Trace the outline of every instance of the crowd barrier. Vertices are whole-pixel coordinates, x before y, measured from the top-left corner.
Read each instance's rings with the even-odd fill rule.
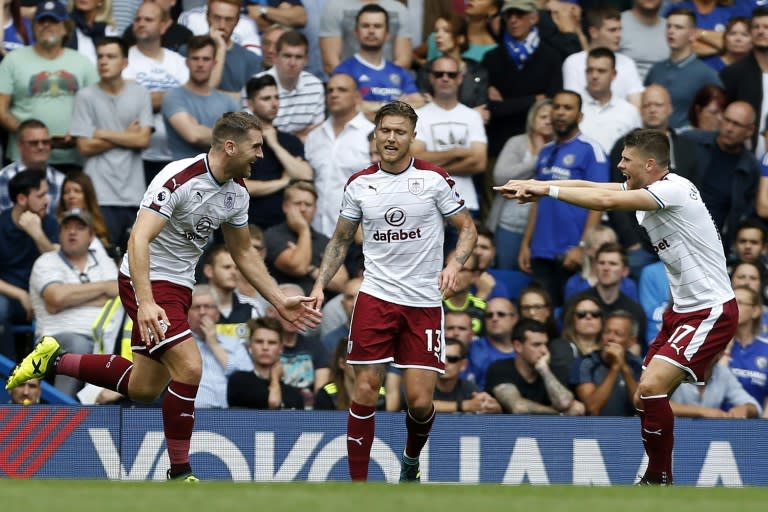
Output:
[[[613,485],[634,483],[647,463],[640,439],[638,418],[577,418],[559,417],[455,415],[439,415],[421,458],[422,482],[468,483]],[[53,406],[0,406],[0,478],[75,478],[129,480],[162,480],[169,465],[165,447],[160,410],[109,406],[89,407]],[[198,410],[191,446],[191,461],[199,478],[246,482],[347,480],[346,455],[346,412],[294,411]],[[676,421],[674,465],[676,484],[735,487],[768,485],[768,420],[693,420],[685,419]],[[370,480],[397,481],[405,436],[404,414],[377,412]]]

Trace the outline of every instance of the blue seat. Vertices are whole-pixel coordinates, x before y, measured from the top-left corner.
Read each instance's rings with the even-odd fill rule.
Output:
[[[505,285],[509,294],[509,298],[514,301],[517,301],[521,290],[527,286],[532,279],[531,275],[521,271],[505,270],[494,269],[490,268],[488,271],[495,279]]]

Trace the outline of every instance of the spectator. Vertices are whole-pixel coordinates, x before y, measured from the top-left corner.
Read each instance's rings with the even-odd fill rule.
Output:
[[[446,311],[466,311],[472,318],[472,330],[475,335],[479,336],[484,332],[483,327],[483,320],[485,312],[487,306],[485,301],[473,294],[470,290],[481,273],[477,266],[477,258],[474,254],[470,254],[466,259],[463,267],[458,273],[455,284],[452,289],[446,291],[443,295],[443,309]],[[445,260],[450,262],[453,258],[454,254],[452,251]]]
[[[742,261],[753,262],[765,270],[766,245],[768,234],[761,220],[754,218],[748,218],[739,223],[735,233],[733,246],[731,248],[730,263]]]
[[[278,283],[295,283],[308,293],[313,287],[325,248],[329,240],[326,236],[314,230],[311,225],[316,210],[317,192],[312,183],[300,181],[290,185],[285,192],[282,206],[286,217],[286,221],[270,228],[264,233],[267,246],[267,257],[266,262],[272,274]],[[328,285],[328,289],[338,293],[348,279],[346,268],[342,266]]]
[[[565,286],[564,297],[567,302],[575,294],[588,289],[596,285],[598,281],[596,260],[597,250],[606,243],[614,243],[618,242],[616,234],[609,226],[598,224],[588,231],[584,239],[582,264],[580,273],[575,274],[569,278]],[[620,287],[621,291],[633,300],[638,300],[638,293],[636,284],[628,275],[621,279]]]
[[[546,289],[534,282],[522,289],[519,295],[518,302],[521,318],[527,318],[535,320],[544,324],[546,328],[549,339],[554,339],[559,335],[559,331],[555,317],[552,300]]]
[[[597,276],[597,283],[586,292],[598,300],[604,312],[609,313],[619,310],[629,311],[639,326],[639,336],[635,336],[635,340],[646,340],[646,317],[643,309],[638,302],[621,291],[621,281],[629,274],[628,261],[624,247],[616,243],[607,243],[597,249],[595,260]],[[630,348],[634,354],[640,355],[640,346],[636,345]]]
[[[94,349],[93,324],[99,316],[105,303],[118,295],[116,264],[103,252],[90,251],[90,246],[95,236],[93,217],[85,210],[75,208],[64,212],[61,217],[59,236],[62,250],[44,253],[34,263],[30,276],[29,289],[30,299],[35,315],[35,337],[54,336],[66,351],[77,354],[93,353]],[[58,374],[55,379],[56,388],[73,399],[84,384],[79,380]]]
[[[96,44],[99,39],[106,37],[119,37],[112,15],[112,0],[68,0],[68,7],[70,16],[75,26],[74,32],[70,37],[67,43],[67,47],[71,48],[88,58],[93,65],[97,67],[97,51]]]
[[[550,414],[583,415],[586,410],[581,402],[574,400],[573,394],[556,377],[550,370],[547,344],[549,340],[544,324],[529,319],[522,320],[516,325],[512,335],[516,356],[511,359],[503,359],[495,362],[489,367],[486,380],[486,389],[497,399],[505,413],[524,414]]]
[[[533,178],[539,153],[543,146],[553,140],[554,136],[551,119],[551,100],[545,98],[535,102],[528,111],[526,126],[526,133],[513,136],[506,141],[495,163],[493,171],[494,185],[502,185],[511,179],[522,179]],[[518,262],[519,250],[528,220],[530,204],[519,204],[513,201],[505,201],[501,196],[496,196],[488,219],[488,225],[495,233],[495,242],[498,247],[505,247],[504,251],[499,252],[497,262],[498,268],[506,270],[519,270]]]
[[[329,356],[326,350],[315,337],[300,334],[296,325],[287,321],[270,305],[267,310],[267,317],[278,319],[282,327],[283,350],[280,356],[280,361],[283,371],[282,382],[297,387],[301,389],[306,408],[312,408],[314,394],[330,381]],[[302,291],[300,287],[294,284],[281,284],[280,289],[288,296],[300,295]]]
[[[188,315],[190,331],[200,351],[202,362],[202,376],[195,402],[195,408],[227,408],[227,380],[235,371],[252,371],[253,365],[246,351],[243,339],[235,336],[222,335],[218,328],[220,317],[212,288],[207,285],[195,285],[192,294],[192,300]]]
[[[336,349],[336,343],[340,338],[348,336],[351,322],[352,314],[362,282],[362,277],[356,277],[348,280],[344,285],[342,292],[335,297],[324,304],[323,309],[323,319],[320,326],[320,341],[330,354]]]
[[[609,152],[617,141],[633,129],[639,128],[641,124],[639,112],[634,105],[614,94],[611,89],[611,83],[616,81],[616,66],[615,54],[606,48],[594,48],[588,52],[586,67],[586,74],[587,78],[586,93],[583,97],[583,117],[580,123],[580,129],[586,136],[597,140],[605,153]],[[637,100],[639,102],[639,93]]]
[[[734,288],[739,309],[739,321],[735,338],[725,354],[727,365],[743,387],[761,406],[763,410],[763,417],[768,419],[768,365],[765,364],[768,359],[768,339],[760,337],[763,315],[763,307],[760,294],[754,290],[744,286]]]
[[[491,364],[497,360],[515,357],[515,351],[512,336],[513,329],[519,319],[516,307],[513,302],[505,298],[499,297],[489,300],[485,313],[485,335],[468,345],[468,362],[462,370],[462,375],[473,382],[482,389],[485,389],[486,372]]]
[[[10,135],[8,143],[9,159],[18,161],[17,131],[21,121],[31,118],[38,119],[46,125],[51,135],[53,151],[48,163],[64,172],[80,167],[81,161],[69,132],[75,94],[81,89],[97,82],[98,76],[92,63],[75,51],[64,47],[64,41],[71,23],[64,6],[52,0],[44,0],[39,3],[32,25],[35,41],[35,45],[17,49],[0,62],[0,124]]]
[[[210,36],[195,36],[189,42],[186,61],[189,72],[189,80],[182,86],[172,89],[166,93],[162,105],[162,111],[167,133],[169,147],[174,160],[192,157],[207,150],[211,143],[211,131],[214,123],[223,113],[239,110],[238,104],[233,99],[211,87],[210,83],[211,73],[215,64],[216,44]]]
[[[688,119],[690,124],[680,128],[680,132],[692,129],[698,129],[704,131],[718,131],[721,127],[724,110],[729,102],[724,90],[722,87],[710,84],[702,87],[697,92],[692,102],[688,112]]]
[[[70,173],[64,180],[61,188],[61,196],[56,209],[55,214],[58,219],[65,211],[77,208],[88,212],[92,220],[92,226],[95,235],[89,248],[98,253],[110,254],[115,259],[119,256],[109,244],[108,230],[98,202],[93,184],[90,178],[84,172]]]
[[[342,61],[353,56],[360,48],[360,43],[354,36],[357,23],[356,16],[363,5],[372,3],[365,0],[329,0],[323,10],[320,23],[319,40],[324,68],[327,73],[331,74]],[[384,46],[384,58],[405,69],[411,69],[411,35],[408,31],[408,18],[405,6],[396,0],[374,0],[374,3],[386,10],[389,21],[389,32],[391,36]]]
[[[635,61],[640,78],[644,80],[652,65],[669,57],[669,48],[666,43],[666,19],[659,14],[662,4],[662,0],[633,0],[631,8],[622,12],[621,16],[622,32],[620,52]]]
[[[0,14],[0,26],[4,31],[2,40],[0,43],[0,62],[10,52],[18,48],[32,44],[33,40],[32,31],[32,26],[29,19],[24,18],[21,14],[21,4],[20,0],[3,0],[2,7]]]
[[[758,118],[757,129],[751,136],[751,147],[757,156],[763,155],[766,151],[766,146],[764,138],[757,135],[762,134],[766,131],[766,117],[768,117],[768,109],[763,104],[764,93],[762,77],[765,69],[768,69],[768,6],[757,6],[752,12],[752,17],[750,23],[750,31],[752,39],[752,49],[747,56],[723,69],[719,74],[728,98],[732,101],[740,100],[750,103]]]
[[[547,289],[556,307],[562,305],[564,286],[568,278],[579,268],[582,258],[581,242],[590,228],[599,223],[602,213],[577,207],[567,206],[551,198],[543,198],[530,207],[530,211],[518,258],[519,267],[523,271],[529,273]],[[552,107],[552,123],[555,134],[555,144],[544,146],[539,154],[536,166],[536,179],[554,180],[583,179],[601,181],[608,181],[608,162],[601,148],[594,142],[580,135],[578,124],[581,120],[581,97],[572,91],[561,91],[554,96]]]
[[[748,149],[747,144],[755,129],[755,114],[750,104],[743,101],[736,101],[729,104],[724,113],[722,127],[718,132],[691,132],[685,135],[697,144],[697,157],[701,179],[700,194],[721,234],[724,246],[729,248],[736,234],[736,228],[741,221],[751,216],[755,210],[755,200],[761,173],[758,161]]]
[[[438,377],[433,396],[435,412],[468,412],[482,414],[502,412],[500,404],[493,396],[486,392],[477,384],[460,377],[461,373],[467,369],[467,347],[459,340],[449,338],[445,340],[444,354],[446,362],[445,372]]]
[[[524,133],[528,111],[535,101],[547,97],[551,97],[562,88],[562,75],[558,68],[562,61],[556,50],[540,39],[537,24],[540,19],[535,0],[505,0],[502,9],[504,28],[502,36],[503,44],[485,54],[482,64],[489,72],[489,93],[487,127],[489,142],[489,157],[494,158],[498,156],[504,143],[512,136]]]
[[[317,211],[312,221],[312,225],[317,231],[330,238],[333,234],[342,200],[344,188],[349,178],[355,173],[370,165],[367,137],[373,130],[374,126],[359,110],[361,98],[355,79],[350,75],[343,73],[336,73],[330,78],[327,85],[326,98],[328,117],[323,123],[308,134],[306,141],[305,152],[307,160],[314,170],[314,178],[318,193]]]
[[[148,146],[153,122],[149,92],[143,86],[123,79],[121,74],[128,64],[126,45],[120,38],[101,38],[96,44],[100,79],[98,83],[80,90],[76,96],[72,122],[71,135],[76,138],[78,149],[85,158],[84,170],[92,180],[108,228],[110,245],[121,248],[124,252],[145,188],[143,165],[141,159],[141,150]]]
[[[276,129],[272,124],[279,110],[279,97],[277,85],[273,76],[265,74],[250,79],[246,87],[248,108],[261,122],[264,144],[262,148],[265,157],[251,164],[251,176],[245,182],[251,196],[249,211],[249,222],[266,229],[285,220],[285,216],[280,208],[283,198],[283,191],[293,180],[311,180],[313,173],[309,163],[304,160],[304,148],[302,142],[294,135]]]
[[[563,63],[563,85],[565,89],[576,91],[584,97],[589,85],[588,55],[597,48],[607,49],[614,54],[613,79],[608,83],[610,92],[612,97],[627,101],[639,109],[643,86],[634,61],[630,58],[620,53],[622,34],[622,22],[620,12],[613,6],[596,6],[587,11],[586,17],[590,43],[589,49],[570,55]],[[590,92],[591,96],[595,96],[594,92]]]
[[[10,404],[25,405],[23,406],[38,404],[41,402],[41,380],[34,378],[15,388],[10,391]]]
[[[166,127],[162,113],[162,104],[167,93],[172,89],[183,86],[189,79],[189,70],[183,57],[174,51],[164,48],[163,38],[169,31],[170,19],[158,2],[146,0],[138,9],[132,28],[134,44],[128,51],[128,65],[123,71],[122,77],[127,80],[134,80],[149,91],[152,103],[153,121],[153,128],[149,145],[142,153],[145,183],[149,184],[154,178],[173,158],[169,145]],[[171,25],[182,29],[189,30],[178,25]],[[191,32],[184,44],[192,37]]]
[[[283,25],[276,23],[274,23],[264,30],[261,34],[262,66],[264,70],[268,70],[273,67],[277,56],[276,48],[278,39],[289,29]]]
[[[627,311],[617,310],[607,315],[601,337],[601,349],[595,351],[579,360],[574,370],[576,396],[583,402],[589,415],[596,416],[635,416],[635,407],[633,401],[642,369],[642,361],[640,357],[630,352],[630,348],[637,345],[638,325],[633,315]]]
[[[699,184],[698,168],[695,143],[680,135],[668,125],[668,121],[673,109],[669,92],[661,85],[655,84],[647,86],[642,96],[641,116],[643,128],[660,130],[667,134],[671,146],[669,170],[688,179],[695,185]],[[617,233],[620,241],[627,250],[630,268],[630,275],[638,281],[643,267],[657,261],[657,256],[645,231],[641,229],[633,212],[610,211],[608,215],[611,225]],[[627,179],[618,168],[624,146],[624,140],[618,140],[610,152],[611,182],[623,182]]]
[[[480,220],[476,219],[474,222],[477,233],[477,241],[473,252],[477,260],[477,267],[479,274],[475,281],[474,286],[471,290],[474,295],[482,299],[487,301],[492,298],[498,297],[513,298],[511,295],[517,291],[508,290],[508,285],[504,281],[506,276],[502,275],[500,279],[496,279],[497,271],[494,267],[496,256],[496,247],[494,243],[493,234]]]
[[[213,79],[211,84],[237,101],[240,99],[241,93],[249,78],[262,70],[261,59],[256,53],[249,51],[234,40],[233,32],[240,16],[241,0],[209,0],[206,16],[210,29],[209,33],[216,43],[217,53],[217,59],[224,58],[223,67],[221,71],[220,80]],[[221,51],[222,47],[226,49],[223,57]],[[214,78],[218,73],[213,73]]]
[[[314,403],[314,410],[334,410],[345,411],[349,409],[354,392],[355,380],[354,368],[346,363],[348,339],[345,335],[336,339],[332,352],[334,356],[330,370],[331,380],[316,393]],[[382,411],[386,410],[386,388],[380,387],[376,409]]]
[[[723,46],[719,52],[709,57],[702,59],[717,72],[749,55],[752,49],[752,41],[750,31],[750,18],[742,16],[733,16],[728,21],[725,27]]]
[[[669,125],[673,128],[679,128],[684,126],[687,113],[696,91],[703,85],[711,84],[722,86],[722,82],[715,71],[699,60],[694,52],[693,45],[697,37],[696,16],[690,9],[680,8],[671,9],[667,16],[666,40],[670,51],[670,57],[653,65],[645,78],[644,85],[659,84],[665,87],[669,92],[672,100],[673,112],[669,120]]]
[[[47,163],[51,153],[51,139],[47,127],[39,120],[30,118],[20,123],[17,131],[18,135],[16,142],[19,154],[19,159],[0,170],[0,212],[13,207],[13,203],[9,195],[8,186],[9,181],[19,173],[28,170],[41,169],[45,171],[48,184],[49,204],[48,213],[53,215],[60,196],[65,175]]]
[[[551,340],[548,346],[551,358],[550,365],[553,372],[560,381],[570,383],[574,364],[581,358],[587,357],[599,348],[600,337],[603,327],[603,319],[604,313],[599,302],[594,298],[584,293],[580,293],[572,298],[566,307],[563,317],[563,325],[562,336]]]
[[[207,253],[203,271],[210,287],[209,291],[214,299],[218,313],[216,324],[243,324],[251,318],[251,305],[240,301],[235,291],[238,283],[236,274],[237,268],[229,251],[225,245],[218,245],[211,248]]]
[[[260,38],[258,27],[253,19],[249,17],[244,10],[238,9],[238,17],[231,32],[230,40],[259,56]],[[189,29],[195,36],[200,35],[211,35],[211,26],[208,15],[208,10],[211,3],[220,0],[198,0],[198,5],[199,6],[186,9],[179,15],[178,20],[179,24]],[[218,20],[226,23],[230,25],[231,20]],[[200,3],[204,3],[206,5],[199,5]]]
[[[445,337],[457,339],[467,346],[474,342],[475,338],[473,328],[474,318],[466,311],[454,311],[448,310],[444,312],[444,323]]]
[[[279,24],[294,29],[299,29],[304,27],[307,23],[307,12],[301,0],[248,0],[246,7],[248,15],[255,21],[262,36],[262,47],[263,49],[264,33],[267,29],[275,24]]]
[[[277,55],[274,66],[261,74],[271,74],[275,79],[278,85],[280,105],[277,116],[273,122],[275,128],[295,135],[304,141],[307,135],[312,129],[323,121],[324,109],[323,97],[324,93],[322,82],[316,77],[303,69],[307,62],[308,44],[306,37],[301,33],[294,31],[288,31],[281,35],[277,42]]]
[[[729,19],[742,13],[746,14],[752,10],[753,2],[730,2],[726,0],[680,0],[667,7],[667,17],[671,14],[672,10],[679,8],[689,9],[695,14],[697,33],[694,45],[694,51],[701,59],[719,53],[724,48],[724,37],[725,27]]]
[[[460,84],[463,78],[459,70],[459,63],[451,57],[443,56],[435,60],[432,64],[430,79],[434,92],[433,101],[416,111],[419,117],[416,129],[416,138],[412,146],[412,154],[417,158],[428,161],[446,170],[455,181],[455,189],[463,199],[465,206],[473,217],[480,217],[480,200],[473,182],[474,176],[485,171],[487,164],[487,139],[481,115],[476,111],[459,102],[458,93]],[[445,248],[450,251],[455,245],[459,234],[453,229],[447,229],[445,240]]]
[[[145,0],[136,10],[135,17],[125,30],[122,37],[128,46],[132,47],[138,43],[137,29],[139,25],[145,30],[150,30],[154,33],[159,33],[161,46],[177,53],[194,35],[188,28],[178,23],[170,10],[176,5],[176,0]],[[142,8],[147,5],[156,5],[157,9],[146,10]],[[149,29],[148,25],[154,25]],[[181,83],[187,81],[182,79]],[[143,37],[147,37],[146,32]],[[129,61],[131,56],[129,52]]]
[[[766,303],[765,268],[761,265],[754,262],[741,261],[733,264],[730,276],[732,287],[746,286],[761,295],[764,304]],[[764,308],[761,325],[760,334],[764,336],[768,335],[768,308]]]
[[[725,365],[715,364],[712,370],[712,374],[704,386],[697,386],[691,383],[682,383],[670,397],[670,403],[673,413],[676,417],[707,418],[735,418],[742,419],[759,417],[762,413],[762,407],[750,394],[746,392],[734,374]]]
[[[45,170],[30,170],[18,174],[8,182],[9,194],[14,204],[12,208],[0,213],[0,259],[3,263],[0,267],[0,353],[12,360],[16,360],[16,352],[11,328],[14,323],[26,323],[33,319],[33,310],[28,291],[30,275],[34,261],[42,254],[56,249],[58,240],[58,224],[52,216],[46,213],[48,209],[48,188]]]
[[[389,102],[398,100],[406,102],[414,108],[424,106],[425,100],[407,69],[399,66],[385,58],[384,45],[389,37],[389,19],[387,11],[376,3],[364,5],[357,14],[355,25],[355,36],[360,46],[359,50],[352,56],[344,60],[335,68],[334,73],[345,73],[351,75],[356,81],[363,100],[361,110],[371,121],[380,107]]]
[[[459,89],[459,102],[470,107],[482,112],[487,112],[485,105],[487,101],[488,77],[488,72],[480,63],[485,52],[497,46],[488,33],[490,43],[483,52],[476,51],[469,58],[470,46],[468,39],[468,23],[467,19],[456,14],[451,15],[437,18],[434,29],[434,41],[437,54],[418,69],[417,84],[419,90],[431,96],[434,92],[430,77],[432,67],[438,57],[447,56],[452,58],[459,63],[459,70],[462,78]],[[486,4],[495,6],[495,2],[488,1]],[[478,8],[484,2],[475,2]]]

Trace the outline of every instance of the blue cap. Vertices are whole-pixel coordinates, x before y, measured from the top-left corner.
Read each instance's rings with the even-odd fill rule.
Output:
[[[38,3],[34,18],[34,21],[38,21],[44,18],[53,18],[60,22],[70,19],[66,7],[62,4],[55,0],[45,0]]]

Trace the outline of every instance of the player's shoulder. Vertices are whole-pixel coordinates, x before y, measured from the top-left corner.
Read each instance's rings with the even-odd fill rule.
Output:
[[[208,170],[206,154],[201,154],[194,157],[180,160],[172,162],[162,169],[161,171],[151,183],[150,188],[163,187],[172,192],[174,192],[189,184],[194,180],[206,175]]]
[[[420,159],[413,159],[412,167],[417,171],[428,173],[435,173],[440,176],[447,179],[450,177],[446,170],[441,167],[428,161]]]
[[[379,170],[378,164],[373,164],[353,174],[348,180],[346,186],[348,186],[364,177],[369,176],[376,174]]]

